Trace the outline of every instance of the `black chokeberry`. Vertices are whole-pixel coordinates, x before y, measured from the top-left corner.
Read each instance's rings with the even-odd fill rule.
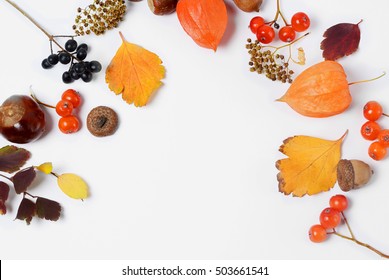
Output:
[[[71,57],[69,53],[65,52],[60,52],[58,56],[59,58],[59,62],[62,64],[67,64],[71,61]]]
[[[77,80],[80,78],[81,74],[76,73],[74,70],[70,70],[69,72],[72,79]]]
[[[69,83],[73,82],[73,80],[69,72],[67,71],[65,71],[62,76],[62,80],[63,82],[68,84]]]
[[[89,64],[89,68],[92,73],[96,73],[100,72],[102,68],[101,64],[97,61],[91,61]]]
[[[72,68],[76,73],[81,74],[86,70],[85,68],[85,64],[82,62],[78,63],[75,63]]]
[[[76,50],[77,49],[77,45],[78,45],[76,41],[77,40],[71,39],[69,39],[65,44],[65,49],[70,52],[72,52]]]
[[[43,69],[49,69],[53,67],[54,66],[49,63],[47,58],[46,58],[42,61],[41,65]]]
[[[49,55],[47,59],[50,64],[54,66],[55,65],[58,63],[59,59],[57,54],[52,54],[50,55]]]
[[[86,49],[84,50],[88,51],[88,45],[84,43],[80,44],[77,48],[77,52],[79,49]]]
[[[87,50],[83,48],[82,48],[78,50],[76,54],[76,57],[80,60],[84,60],[87,56]]]
[[[90,82],[92,80],[93,76],[93,74],[89,71],[88,70],[84,71],[81,75],[81,79],[85,82]]]
[[[280,27],[280,26],[276,21],[273,26],[275,29],[279,29]]]

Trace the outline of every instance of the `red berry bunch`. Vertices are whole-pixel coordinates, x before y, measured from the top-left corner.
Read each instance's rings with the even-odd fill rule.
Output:
[[[363,108],[363,114],[367,121],[362,125],[361,130],[361,134],[363,138],[372,142],[368,149],[368,153],[371,158],[375,160],[381,160],[385,158],[387,153],[387,149],[389,146],[389,129],[382,129],[377,121],[379,120],[381,116],[389,116],[385,114],[384,115],[382,107],[379,102],[375,101],[368,101]]]
[[[75,133],[80,129],[80,122],[78,118],[74,113],[75,109],[79,108],[82,100],[78,92],[73,89],[69,89],[64,91],[59,102],[54,106],[45,103],[41,101],[31,92],[31,97],[40,105],[50,108],[55,109],[56,112],[60,117],[58,124],[60,131],[66,134]]]
[[[348,202],[347,198],[343,195],[336,195],[330,198],[330,207],[326,208],[321,212],[320,217],[320,223],[312,226],[309,231],[309,237],[312,242],[318,243],[323,241],[327,239],[327,234],[328,236],[327,230],[333,229],[337,227],[340,223],[342,219],[342,213],[348,206]]]
[[[325,208],[320,215],[320,224],[316,224],[312,226],[309,230],[309,239],[315,243],[319,243],[324,241],[332,234],[348,240],[353,242],[361,246],[368,248],[382,257],[389,258],[389,255],[385,254],[369,245],[360,241],[356,239],[346,218],[344,212],[349,206],[348,200],[345,195],[338,194],[330,198],[329,205],[330,207]],[[350,236],[344,235],[336,231],[336,227],[340,224],[343,219],[344,224],[345,223],[350,234]]]
[[[256,35],[258,41],[263,44],[267,44],[271,43],[274,39],[276,35],[275,29],[279,29],[278,34],[279,39],[284,42],[288,43],[294,41],[296,37],[296,32],[302,32],[307,30],[310,25],[310,21],[309,17],[305,13],[301,12],[296,13],[292,16],[290,25],[282,14],[278,5],[278,8],[275,19],[269,22],[265,22],[264,17],[257,16],[251,19],[249,26],[250,30]],[[283,20],[285,25],[281,29],[277,22],[278,16],[280,15]]]
[[[73,114],[74,109],[76,109],[80,106],[81,102],[81,98],[78,92],[72,89],[69,89],[62,93],[61,99],[55,107],[56,112],[61,118],[59,119],[58,126],[61,132],[68,134],[73,133],[78,131],[80,127],[80,123],[78,117]]]

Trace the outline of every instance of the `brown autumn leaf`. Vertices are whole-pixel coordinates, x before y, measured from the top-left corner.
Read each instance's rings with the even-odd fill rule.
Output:
[[[162,84],[161,79],[163,79],[165,74],[165,69],[160,58],[155,54],[139,46],[126,41],[122,34],[120,33],[122,43],[106,70],[106,76],[105,78],[111,91],[118,95],[122,94],[123,100],[130,104],[134,103],[135,106],[145,106],[148,102],[151,96]]]
[[[36,176],[36,172],[34,167],[29,167],[18,172],[11,178],[14,185],[15,191],[18,194],[25,192],[30,185],[31,185],[34,180]]]
[[[326,60],[336,60],[342,57],[347,56],[355,52],[358,48],[360,40],[360,30],[359,25],[362,21],[362,20],[356,24],[347,23],[343,23],[337,24],[327,29],[323,35],[325,38],[321,43],[320,47],[323,52],[323,57]]]
[[[0,181],[0,201],[1,201],[5,202],[8,198],[10,188],[9,188],[8,184],[7,184],[4,182]]]
[[[337,178],[336,168],[341,156],[341,145],[347,132],[340,139],[333,141],[307,136],[296,136],[285,139],[279,150],[288,157],[277,161],[276,166],[279,171],[277,178],[279,185],[279,191],[287,195],[291,194],[300,198],[306,194],[311,195],[330,190],[335,185]]]
[[[181,25],[185,31],[195,42],[197,44],[202,47],[216,50],[226,30],[228,18],[226,5],[223,0],[199,0],[195,1],[191,0],[180,0],[176,6],[177,15]]]
[[[39,218],[48,220],[52,221],[56,221],[59,219],[61,212],[61,207],[59,203],[55,201],[51,200],[41,197],[37,197],[36,204],[36,214]]]
[[[32,201],[24,197],[20,204],[18,210],[17,215],[15,219],[24,220],[26,221],[27,225],[29,225],[32,219],[36,214],[36,204]]]
[[[19,148],[15,146],[10,145],[6,146],[5,146],[0,149],[0,171],[11,173],[12,173],[20,169],[30,157],[31,156],[30,152],[22,148]]]

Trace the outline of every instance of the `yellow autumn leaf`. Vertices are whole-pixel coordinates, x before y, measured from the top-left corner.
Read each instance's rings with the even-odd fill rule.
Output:
[[[52,172],[53,168],[52,163],[50,162],[46,162],[42,164],[38,165],[40,166],[35,167],[40,171],[46,174],[50,174]]]
[[[63,192],[70,197],[76,199],[85,199],[88,195],[88,187],[86,183],[82,178],[75,174],[70,173],[66,173],[64,174],[58,175],[57,180],[58,185]]]
[[[163,79],[165,74],[165,69],[160,58],[155,54],[137,45],[127,42],[120,32],[122,43],[106,70],[106,76],[105,78],[111,91],[117,94],[122,94],[123,100],[130,104],[134,103],[135,106],[145,106],[153,92],[157,90],[162,84],[161,79]]]
[[[276,161],[276,168],[280,171],[277,176],[279,191],[287,195],[292,194],[295,196],[301,197],[306,194],[311,195],[326,191],[332,188],[335,184],[337,179],[336,168],[341,156],[341,144],[347,132],[339,139],[334,141],[306,136],[298,136],[287,138],[279,150],[288,157],[290,157]]]

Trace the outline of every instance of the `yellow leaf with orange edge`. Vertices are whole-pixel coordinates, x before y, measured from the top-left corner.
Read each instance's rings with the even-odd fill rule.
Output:
[[[156,54],[145,49],[140,46],[127,42],[120,32],[122,43],[106,70],[106,76],[105,78],[111,91],[118,95],[122,93],[122,98],[128,103],[137,106],[145,106],[148,102],[151,96],[162,84],[161,80],[165,77],[165,69],[160,58]]]
[[[347,132],[340,139],[333,141],[307,136],[296,136],[285,139],[279,150],[288,157],[277,161],[276,164],[277,169],[280,171],[277,176],[279,191],[287,195],[291,194],[300,198],[306,194],[311,195],[330,190],[335,184],[337,179],[336,168],[341,156],[341,145]]]
[[[57,176],[57,182],[61,190],[67,195],[72,198],[77,199],[83,199],[87,198],[88,194],[88,187],[86,183],[82,178],[75,174],[69,173],[65,173]]]
[[[38,165],[40,166],[35,167],[40,171],[46,174],[50,174],[52,172],[53,168],[52,163],[50,162],[46,162],[42,164]]]

